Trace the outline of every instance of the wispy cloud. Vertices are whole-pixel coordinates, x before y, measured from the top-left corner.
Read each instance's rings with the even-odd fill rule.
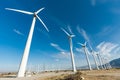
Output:
[[[67,27],[70,33],[73,34],[72,30],[70,26]]]
[[[87,35],[85,30],[79,27],[77,27],[77,31],[83,36],[85,40],[89,42],[90,41]]]
[[[66,59],[70,58],[70,54],[69,51],[67,51],[61,48],[58,44],[52,43],[50,43],[50,45],[59,51],[60,51],[60,52],[52,56],[54,57],[60,59],[58,58],[62,58]]]
[[[118,44],[116,44],[109,42],[101,42],[97,47],[98,51],[103,55],[107,57],[111,57],[112,52],[116,50],[114,49],[118,47]]]
[[[83,48],[75,48],[76,51],[82,53],[84,53]]]
[[[120,0],[95,0],[98,1],[100,3],[104,3],[102,4],[110,2],[115,3],[116,3],[120,2]]]
[[[106,25],[108,26],[103,26],[103,28],[99,31],[101,32],[97,33],[97,36],[107,36],[113,32],[116,28],[116,26]],[[114,26],[114,30],[113,28]]]
[[[81,28],[77,27],[77,31],[81,34],[88,43],[88,44],[90,48],[91,50],[92,48],[91,43],[89,38],[85,30]]]
[[[120,47],[118,47],[112,52],[116,54],[117,52],[117,54],[120,53]]]
[[[95,48],[100,49],[104,46],[105,42],[102,42]]]
[[[37,30],[41,33],[49,38],[51,37],[49,35],[48,32],[45,32],[47,31],[42,29],[38,27],[37,26]]]
[[[96,5],[96,0],[91,0],[91,5],[94,6]]]
[[[84,48],[75,48],[76,51],[81,53],[85,53],[83,49]],[[91,53],[86,46],[86,50],[89,55],[91,54]]]
[[[67,52],[60,52],[52,56],[55,58],[60,59],[70,59],[70,53],[66,51]]]
[[[120,0],[90,0],[92,6],[95,6],[97,2],[99,4],[104,4],[109,2],[116,3],[120,2]]]
[[[113,55],[110,57],[113,59],[120,58],[120,46],[116,47],[118,48],[115,48],[113,52],[112,51]]]
[[[110,12],[116,15],[120,15],[120,8],[112,8],[111,7]]]
[[[59,62],[59,59],[55,59],[56,62]]]
[[[14,29],[13,30],[16,34],[24,36],[24,34],[19,31],[20,30]]]
[[[65,50],[61,48],[58,44],[52,43],[50,43],[50,45],[61,52],[64,52]]]

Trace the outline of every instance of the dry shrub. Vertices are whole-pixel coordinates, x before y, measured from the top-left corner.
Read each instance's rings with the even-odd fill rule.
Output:
[[[50,77],[52,78],[48,78],[45,80],[83,80],[82,77],[83,73],[79,72],[78,72],[74,74],[63,74],[60,76]]]
[[[82,73],[80,72],[75,73],[77,74],[73,74],[66,76],[65,76],[63,80],[83,80],[82,77]]]

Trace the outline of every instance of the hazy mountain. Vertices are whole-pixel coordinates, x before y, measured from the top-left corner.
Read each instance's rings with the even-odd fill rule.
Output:
[[[114,68],[120,68],[120,58],[116,59],[115,59],[111,61],[110,60],[110,65]]]

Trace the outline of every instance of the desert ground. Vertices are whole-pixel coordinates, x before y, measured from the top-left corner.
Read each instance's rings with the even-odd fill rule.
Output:
[[[46,72],[33,75],[30,77],[19,78],[15,78],[15,74],[1,74],[0,76],[0,80],[120,80],[120,69],[111,69],[109,70],[93,70],[91,71],[87,70],[83,71],[79,71],[76,73],[74,73],[70,71],[53,72]]]

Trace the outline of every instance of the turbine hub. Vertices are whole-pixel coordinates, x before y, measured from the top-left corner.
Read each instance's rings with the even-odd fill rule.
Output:
[[[37,13],[34,13],[34,17],[37,17],[36,14]]]
[[[85,45],[81,46],[84,47],[85,47]]]
[[[73,37],[69,36],[68,36],[69,39]]]

